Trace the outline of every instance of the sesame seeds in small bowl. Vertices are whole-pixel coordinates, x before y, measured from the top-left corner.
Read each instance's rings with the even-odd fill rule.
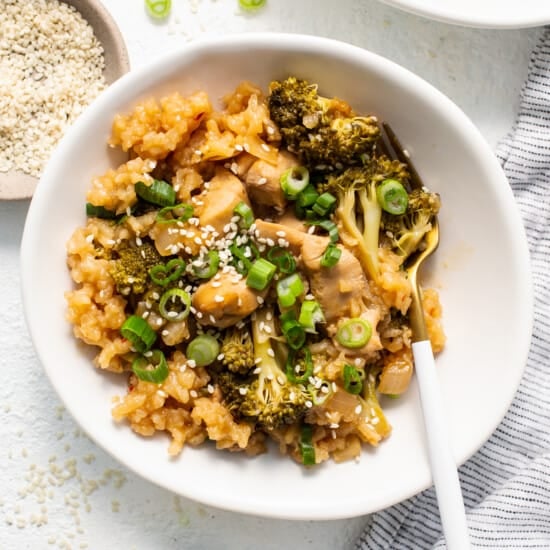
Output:
[[[6,0],[0,25],[0,65],[3,69],[0,90],[0,199],[24,199],[32,196],[47,161],[66,130],[95,98],[109,85],[129,70],[129,61],[124,41],[116,24],[99,0]]]

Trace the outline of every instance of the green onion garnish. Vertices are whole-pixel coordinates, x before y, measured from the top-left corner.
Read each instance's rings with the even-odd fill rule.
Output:
[[[312,184],[308,184],[301,193],[297,196],[296,201],[296,205],[300,207],[306,208],[314,205],[319,197],[319,193],[317,192],[315,188]]]
[[[302,303],[299,316],[298,321],[305,331],[311,333],[316,333],[316,324],[325,322],[325,318],[321,308],[318,302],[314,300],[307,300]]]
[[[157,19],[161,19],[166,18],[169,14],[171,10],[171,0],[145,0],[145,6],[148,14],[152,17]]]
[[[336,334],[336,340],[343,346],[351,349],[360,348],[368,343],[372,335],[372,329],[371,325],[367,320],[360,318],[352,318],[343,322],[339,327]]]
[[[331,243],[336,243],[339,238],[339,233],[337,225],[333,221],[326,219],[319,221],[315,221],[307,222],[311,225],[319,226],[323,229],[328,232]]]
[[[239,4],[240,8],[246,11],[253,11],[262,7],[265,5],[267,0],[239,0]]]
[[[127,318],[121,327],[120,331],[122,336],[130,342],[135,350],[141,353],[148,351],[154,343],[156,339],[156,333],[149,325],[146,320],[139,316],[135,315],[132,315]]]
[[[277,267],[272,263],[262,258],[258,258],[251,266],[247,276],[246,285],[257,290],[264,290],[269,285],[275,274]]]
[[[233,262],[232,263],[238,272],[242,275],[246,275],[249,271],[252,265],[251,256],[252,258],[252,249],[250,248],[251,253],[247,255],[246,247],[240,247],[233,243],[229,248],[233,258]]]
[[[149,276],[154,283],[162,286],[166,286],[169,284],[178,280],[184,272],[186,265],[183,259],[179,258],[173,258],[165,264],[158,264],[152,267],[149,271]]]
[[[166,359],[163,352],[159,350],[152,350],[149,357],[141,356],[134,360],[132,364],[132,370],[137,377],[141,380],[158,384],[163,382],[169,376],[169,370]]]
[[[156,220],[157,223],[171,223],[184,222],[188,220],[193,216],[193,206],[185,203],[181,203],[173,206],[167,206],[163,208],[157,213]]]
[[[293,352],[289,353],[286,365],[286,374],[288,379],[294,384],[305,384],[313,374],[313,367],[314,369],[311,353],[308,347],[304,347],[300,353],[301,355],[303,351],[303,362],[297,359],[297,353]]]
[[[218,250],[211,250],[207,252],[206,256],[202,256],[192,261],[191,265],[193,272],[198,278],[205,279],[209,279],[217,273],[220,260]]]
[[[197,366],[202,367],[211,364],[218,356],[220,348],[219,342],[213,336],[206,334],[201,334],[193,339],[189,344],[186,351],[186,356],[189,360],[193,360]]]
[[[292,200],[296,198],[309,184],[309,172],[307,168],[303,166],[295,166],[286,170],[280,177],[280,185],[286,197]]]
[[[310,396],[312,402],[315,406],[319,406],[324,404],[327,400],[327,399],[333,395],[333,390],[331,382],[324,381],[319,385],[308,384],[307,389]]]
[[[241,200],[235,207],[233,211],[236,215],[240,216],[241,220],[241,225],[246,229],[250,228],[254,221],[254,215],[252,210],[250,206]]]
[[[270,248],[267,254],[267,259],[276,265],[280,272],[284,274],[288,274],[293,273],[296,269],[296,262],[294,256],[287,250],[278,246]]]
[[[313,429],[311,425],[306,424],[302,426],[301,435],[299,445],[303,465],[310,466],[315,465],[316,461],[315,456],[315,449],[312,440],[313,433]]]
[[[408,204],[408,194],[401,182],[395,179],[386,179],[378,186],[376,192],[379,205],[385,211],[393,215],[401,215],[406,212]]]
[[[313,212],[314,212],[320,216],[323,217],[327,216],[334,208],[336,206],[337,198],[333,195],[327,192],[320,195],[315,202],[312,207]]]
[[[339,247],[332,243],[330,243],[325,250],[321,258],[320,263],[322,267],[328,267],[326,268],[334,267],[338,262],[341,256],[342,251]]]
[[[353,366],[349,364],[345,364],[343,370],[343,377],[344,389],[349,393],[356,395],[362,391],[364,375],[364,371],[362,369],[358,369]]]
[[[294,273],[278,281],[276,286],[277,296],[280,306],[284,308],[291,307],[295,303],[297,298],[304,292],[304,285],[302,280],[297,273]]]
[[[189,314],[191,303],[191,298],[188,292],[178,288],[173,288],[166,291],[160,299],[159,306],[159,311],[162,317],[169,321],[180,321],[185,319]]]
[[[304,329],[297,320],[293,311],[289,311],[280,316],[281,326],[281,330],[286,339],[287,343],[291,349],[296,350],[302,348],[306,340],[306,334]]]
[[[92,204],[88,202],[86,205],[86,215],[90,217],[95,217],[103,219],[117,219],[117,214],[101,205],[97,206]]]
[[[150,203],[160,206],[171,206],[175,205],[176,195],[174,188],[167,182],[160,180],[154,180],[152,184],[148,186],[143,182],[137,182],[134,187],[137,195],[144,200]]]

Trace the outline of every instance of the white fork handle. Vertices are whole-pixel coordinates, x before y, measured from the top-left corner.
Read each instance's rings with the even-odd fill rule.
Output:
[[[443,530],[448,550],[470,550],[470,544],[463,499],[455,460],[452,454],[447,430],[443,416],[443,410],[441,404],[441,397],[432,349],[429,341],[420,341],[412,344],[412,348],[416,373],[425,425],[432,476],[436,492]]]

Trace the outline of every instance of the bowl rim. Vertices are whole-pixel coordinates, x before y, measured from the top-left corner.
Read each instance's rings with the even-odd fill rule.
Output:
[[[518,344],[523,361],[507,397],[493,413],[491,429],[456,456],[457,464],[462,464],[480,448],[495,430],[511,404],[523,374],[531,340],[533,317],[533,291],[528,246],[521,217],[507,180],[495,155],[479,131],[463,111],[446,96],[422,78],[392,61],[367,50],[338,40],[301,34],[263,32],[205,38],[183,46],[125,75],[109,87],[79,119],[62,140],[46,169],[29,208],[21,244],[21,278],[24,314],[33,344],[39,359],[46,344],[39,336],[39,324],[33,313],[33,266],[32,250],[40,241],[39,213],[46,209],[49,192],[48,182],[59,169],[72,137],[93,120],[96,110],[102,110],[119,91],[130,90],[153,69],[160,74],[176,63],[184,65],[195,56],[233,48],[263,48],[287,51],[318,51],[319,55],[342,56],[360,60],[372,69],[405,82],[446,109],[446,113],[485,155],[480,155],[496,176],[487,183],[497,189],[511,216],[510,223],[518,229],[514,234],[513,246],[517,253],[517,260],[521,265],[520,275],[525,289],[523,300],[524,330]],[[265,517],[300,520],[325,520],[354,517],[390,506],[411,497],[430,486],[431,479],[423,479],[412,491],[391,491],[384,503],[374,507],[366,501],[363,506],[353,505],[335,510],[320,509],[299,512],[284,510],[276,510],[269,506],[259,507],[256,502],[236,503],[234,495],[212,495],[206,490],[183,493],[179,491],[183,496],[214,507]],[[68,411],[93,441],[119,462],[149,481],[172,491],[174,487],[158,479],[141,464],[123,459],[94,428],[84,411],[68,406]],[[65,403],[64,390],[58,387],[57,380],[60,376],[51,365],[43,363],[43,368],[61,400]]]
[[[490,15],[464,11],[454,8],[454,4],[449,6],[446,2],[439,3],[435,0],[431,0],[430,5],[426,6],[423,2],[416,0],[379,0],[383,3],[413,14],[419,15],[432,20],[459,26],[487,29],[518,29],[542,26],[550,23],[550,7],[546,7],[546,11],[531,13],[527,10],[517,11],[510,16],[510,12],[506,9],[493,10]]]

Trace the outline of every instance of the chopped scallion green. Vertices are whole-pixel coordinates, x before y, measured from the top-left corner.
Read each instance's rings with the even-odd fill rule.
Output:
[[[248,272],[246,283],[248,286],[257,290],[264,290],[270,283],[277,269],[276,265],[263,258],[257,258],[251,266]]]
[[[149,203],[164,207],[167,206],[171,206],[175,205],[176,195],[174,188],[167,182],[160,180],[154,180],[151,185],[147,185],[143,182],[139,181],[134,186],[136,194],[141,198]]]
[[[294,273],[278,281],[276,286],[277,296],[280,306],[284,308],[291,307],[295,303],[297,298],[304,292],[304,285],[302,279],[297,273]]]
[[[145,319],[137,315],[132,315],[127,318],[121,327],[120,331],[122,336],[129,341],[135,350],[140,353],[143,353],[149,350],[156,340],[156,333],[149,325]]]
[[[280,178],[280,185],[286,197],[293,200],[309,185],[309,172],[307,168],[303,166],[294,166],[284,171]]]
[[[315,465],[316,461],[315,454],[315,449],[312,440],[313,433],[313,429],[311,425],[306,424],[302,426],[301,435],[299,445],[303,465],[310,466]]]
[[[145,6],[148,14],[152,17],[158,19],[163,19],[167,17],[170,13],[171,9],[171,0],[145,0]]]
[[[181,203],[173,206],[167,206],[163,208],[157,213],[156,220],[157,223],[171,223],[184,222],[188,220],[193,216],[193,206],[185,203]]]
[[[188,317],[191,304],[191,298],[188,292],[178,288],[173,288],[166,291],[160,299],[159,306],[159,312],[163,318],[169,321],[181,321]]]
[[[216,338],[208,334],[201,334],[193,339],[188,345],[186,352],[186,358],[195,362],[196,366],[203,367],[211,364],[217,357],[219,353],[220,347],[219,343]]]
[[[318,302],[314,300],[307,300],[302,303],[299,316],[298,321],[305,331],[311,333],[316,333],[316,324],[325,322],[325,318],[321,308]]]
[[[209,250],[205,256],[201,256],[193,261],[192,261],[191,265],[193,272],[198,278],[205,279],[209,279],[217,273],[220,261],[218,250]]]
[[[364,373],[363,369],[358,369],[352,365],[348,364],[345,364],[343,370],[343,377],[344,389],[349,393],[356,395],[360,393],[363,387]]]
[[[323,254],[321,258],[320,263],[322,267],[329,267],[327,268],[333,267],[337,264],[341,256],[342,251],[339,247],[332,243],[329,243]]]
[[[141,356],[134,360],[132,364],[132,370],[137,377],[141,380],[158,384],[162,383],[169,376],[169,370],[167,362],[163,352],[159,350],[153,350],[148,357],[144,356]]]
[[[336,335],[336,340],[343,346],[351,349],[360,348],[366,345],[369,341],[372,335],[372,328],[370,323],[366,319],[358,318],[351,318],[342,322],[338,328]]]
[[[166,286],[169,284],[178,280],[184,272],[186,265],[184,260],[180,258],[173,258],[165,264],[158,264],[152,267],[149,271],[149,276],[154,283],[162,286]]]
[[[240,216],[241,220],[241,225],[246,229],[250,228],[254,221],[254,215],[252,210],[250,206],[243,201],[240,201],[236,206],[233,211],[236,215]]]
[[[406,212],[408,204],[408,194],[402,183],[395,179],[384,179],[377,188],[376,192],[379,205],[385,211],[393,215],[401,215]]]

